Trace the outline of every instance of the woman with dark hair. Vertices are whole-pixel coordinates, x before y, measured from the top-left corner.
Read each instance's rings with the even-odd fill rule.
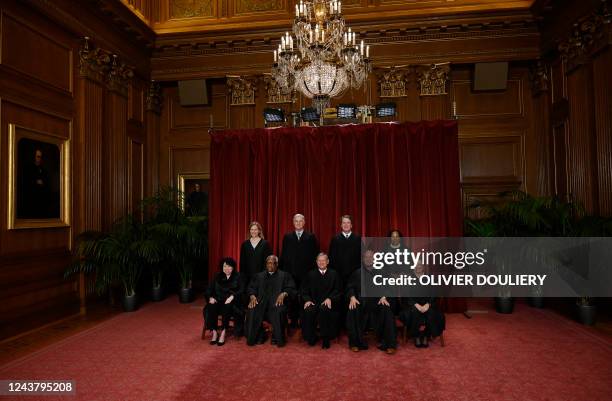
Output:
[[[268,256],[272,254],[271,248],[268,242],[264,238],[262,226],[259,222],[254,221],[249,224],[249,230],[247,239],[242,243],[240,253],[240,270],[242,277],[244,286],[246,287],[255,274],[259,273],[265,269],[265,261]]]
[[[388,234],[389,239],[389,243],[387,245],[387,252],[392,251],[396,249],[401,249],[405,248],[404,243],[403,245],[402,233],[397,229],[391,229]]]
[[[206,293],[206,297],[208,301],[204,309],[204,316],[207,330],[211,330],[212,338],[209,344],[221,346],[225,343],[226,330],[229,326],[230,318],[235,316],[235,332],[239,334],[242,330],[243,313],[240,307],[240,298],[243,292],[243,287],[240,275],[236,270],[237,263],[234,259],[227,257],[221,260],[219,264],[219,272],[212,281]],[[222,318],[221,331],[219,335],[218,318],[220,314]]]
[[[428,348],[428,338],[432,338],[439,337],[445,329],[445,319],[444,315],[439,309],[437,303],[437,299],[433,297],[431,289],[425,286],[416,285],[411,288],[411,296],[406,299],[406,307],[400,314],[400,319],[408,329],[416,347],[419,348]],[[425,273],[425,269],[422,264],[418,264],[415,268],[412,274],[417,280]]]

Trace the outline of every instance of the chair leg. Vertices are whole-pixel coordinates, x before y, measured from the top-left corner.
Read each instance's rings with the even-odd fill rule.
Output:
[[[204,340],[206,336],[206,326],[204,323],[202,327],[201,339]]]
[[[440,337],[440,341],[441,347],[444,347],[445,346],[444,335],[445,334],[441,333],[439,339]]]

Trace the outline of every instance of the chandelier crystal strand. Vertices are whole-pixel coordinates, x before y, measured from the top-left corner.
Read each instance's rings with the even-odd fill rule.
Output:
[[[322,116],[325,108],[329,106],[331,98],[340,96],[349,89],[358,89],[366,81],[371,69],[368,46],[362,40],[358,43],[356,33],[346,26],[342,13],[342,3],[338,0],[301,0],[295,7],[295,15],[292,32],[287,32],[282,37],[278,49],[274,51],[274,63],[272,74],[282,91],[286,93],[298,90],[313,101],[313,105]]]

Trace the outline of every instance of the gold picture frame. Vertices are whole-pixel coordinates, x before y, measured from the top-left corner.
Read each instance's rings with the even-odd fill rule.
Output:
[[[180,192],[178,201],[180,206],[182,210],[185,210],[185,204],[186,198],[189,194],[187,192],[190,188],[189,181],[208,180],[210,179],[210,174],[208,173],[188,172],[190,173],[179,173],[177,179],[178,184],[178,188]]]
[[[8,147],[8,197],[7,201],[8,209],[8,229],[44,228],[55,227],[70,227],[70,139],[58,137],[52,134],[13,124],[9,124]],[[31,174],[33,165],[37,166],[39,177],[37,178]],[[45,165],[45,155],[51,160]],[[35,185],[31,185],[30,181],[35,178]],[[32,163],[27,161],[28,157],[32,157]]]

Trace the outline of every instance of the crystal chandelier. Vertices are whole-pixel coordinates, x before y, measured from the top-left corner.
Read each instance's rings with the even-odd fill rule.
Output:
[[[278,49],[274,51],[274,63],[272,75],[283,92],[288,93],[296,89],[313,100],[313,104],[322,116],[324,108],[329,106],[331,98],[341,96],[348,88],[358,89],[366,80],[371,70],[369,55],[369,46],[364,46],[364,40],[357,43],[357,34],[346,28],[344,19],[341,14],[342,4],[339,0],[301,0],[295,7],[295,16],[292,33],[287,32],[282,37]]]

